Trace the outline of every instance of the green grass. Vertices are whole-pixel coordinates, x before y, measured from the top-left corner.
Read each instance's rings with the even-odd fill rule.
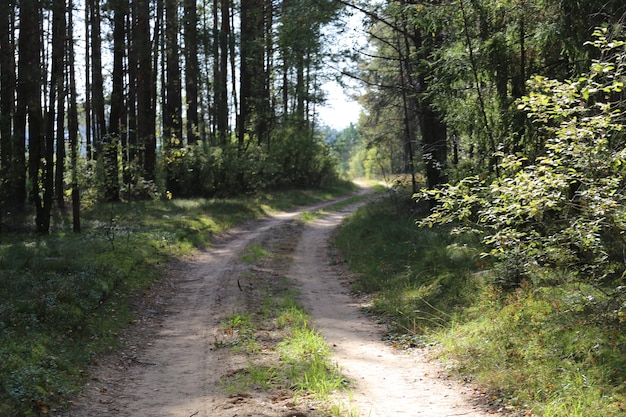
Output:
[[[284,337],[276,347],[275,351],[271,353],[266,352],[264,356],[249,357],[247,367],[239,371],[232,377],[221,382],[227,392],[245,391],[251,388],[269,390],[276,387],[288,387],[297,394],[307,393],[321,400],[327,400],[331,393],[345,388],[345,380],[332,362],[330,349],[320,334],[311,327],[309,315],[291,296],[276,294],[267,298],[273,307],[269,315],[265,310],[261,315],[258,311],[232,315],[223,323],[223,327],[237,335],[232,343],[221,343],[219,347],[232,347],[234,353],[258,353],[258,349],[239,349],[243,345],[248,345],[255,337],[255,333],[270,328],[268,321],[274,323]],[[252,316],[258,317],[259,321],[249,321]]]
[[[71,234],[67,213],[55,213],[52,234],[47,237],[26,233],[0,234],[0,416],[38,416],[47,414],[52,408],[60,408],[79,391],[87,376],[85,371],[98,355],[116,348],[120,334],[133,320],[133,301],[158,281],[164,264],[173,258],[210,246],[212,237],[237,224],[264,216],[269,212],[333,198],[353,190],[352,186],[343,185],[332,189],[282,192],[238,199],[210,199],[151,201],[94,206],[83,214],[83,233]],[[13,219],[3,218],[7,223]]]
[[[258,244],[248,246],[244,251],[244,253],[242,256],[242,261],[249,263],[253,263],[258,260],[271,255]]]
[[[228,394],[240,393],[248,391],[252,389],[257,390],[267,390],[271,389],[274,382],[276,381],[277,377],[275,368],[270,366],[259,365],[249,360],[248,359],[246,367],[241,369],[226,381],[225,378],[221,380],[222,385]]]
[[[605,296],[598,289],[580,284],[538,288],[524,287],[512,293],[503,294],[489,287],[475,305],[468,309],[463,319],[435,337],[442,345],[442,355],[456,364],[460,372],[473,375],[491,391],[502,393],[504,400],[520,408],[533,409],[541,415],[558,416],[622,416],[626,407],[625,389],[626,385],[626,339],[618,324],[606,319],[602,313]]]
[[[327,400],[332,393],[343,388],[345,381],[335,365],[330,362],[331,353],[329,347],[319,333],[307,325],[306,321],[300,324],[295,320],[291,326],[289,334],[278,346],[277,351],[284,365],[281,369],[295,391],[303,391],[313,394],[317,399]]]
[[[261,272],[244,272],[245,279],[254,281],[259,289],[244,295],[238,312],[226,316],[221,322],[226,334],[215,348],[230,348],[233,354],[245,356],[246,366],[221,378],[222,388],[229,394],[251,390],[272,391],[290,390],[295,398],[304,397],[324,405],[317,405],[323,415],[342,416],[354,415],[353,411],[334,402],[330,395],[347,389],[347,384],[331,357],[331,350],[323,338],[313,327],[311,317],[298,301],[299,293],[288,279],[275,273],[265,275]],[[288,266],[290,249],[285,247],[283,240],[290,240],[294,237],[288,233],[282,239],[250,244],[243,252],[247,262],[264,270],[281,271]],[[260,344],[262,349],[241,349],[252,342],[257,348]]]
[[[328,214],[332,210],[340,210],[352,204],[354,204],[364,200],[365,199],[370,198],[370,195],[354,195],[356,196],[349,197],[341,201],[337,202],[325,207],[324,209],[320,209],[313,212],[305,211],[304,210],[300,216],[300,219],[305,222],[313,221]],[[379,194],[383,191],[378,187],[374,187],[374,191]]]
[[[362,209],[342,226],[336,241],[350,267],[360,274],[355,289],[374,294],[371,310],[380,315],[390,324],[390,337],[397,346],[411,346],[421,341],[435,344],[437,353],[458,376],[472,380],[488,392],[498,406],[548,417],[595,416],[621,416],[626,414],[626,322],[623,318],[624,301],[607,289],[578,282],[573,271],[538,271],[532,281],[515,290],[505,291],[498,288],[498,269],[479,256],[481,249],[472,239],[450,236],[448,228],[417,229],[410,211],[398,211],[397,204],[384,201]]]
[[[245,311],[241,313],[233,313],[220,323],[224,329],[224,333],[228,336],[226,340],[215,342],[215,348],[230,347],[235,351],[249,352],[253,353],[259,350],[258,344],[255,337],[255,326],[251,314]]]
[[[360,272],[360,279],[353,285],[356,290],[377,295],[370,310],[388,318],[392,325],[392,333],[419,333],[434,326],[443,326],[453,318],[458,309],[464,307],[476,291],[476,282],[470,278],[478,270],[479,254],[471,242],[455,243],[446,231],[430,229],[417,233],[414,220],[411,216],[399,213],[385,200],[361,209],[343,224],[335,242],[339,247],[353,270]]]

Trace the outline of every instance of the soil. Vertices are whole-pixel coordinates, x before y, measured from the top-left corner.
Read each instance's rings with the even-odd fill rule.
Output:
[[[330,415],[327,406],[304,395],[296,396],[288,387],[256,388],[233,392],[225,389],[224,382],[244,369],[250,357],[225,347],[232,336],[226,333],[223,323],[228,315],[259,302],[262,289],[272,288],[285,280],[300,293],[299,300],[312,315],[314,324],[332,348],[335,361],[349,385],[349,394],[339,394],[327,402],[341,403],[351,416],[376,417],[405,416],[465,416],[480,417],[498,415],[499,411],[489,404],[488,395],[468,384],[452,380],[441,365],[432,359],[429,347],[398,349],[383,340],[384,326],[362,312],[367,300],[350,293],[351,276],[331,257],[329,243],[332,233],[344,218],[357,208],[359,203],[336,210],[328,209],[324,215],[306,223],[297,219],[304,210],[311,212],[325,205],[317,205],[278,215],[231,230],[216,240],[210,249],[170,265],[165,280],[138,300],[135,322],[122,338],[122,349],[98,359],[83,393],[67,412],[55,414],[60,417],[132,416],[137,417],[241,417],[246,416],[317,417]],[[253,243],[258,243],[279,254],[270,263],[253,265],[242,259],[242,252]],[[259,339],[261,353],[271,350],[277,342],[268,328],[267,337]]]

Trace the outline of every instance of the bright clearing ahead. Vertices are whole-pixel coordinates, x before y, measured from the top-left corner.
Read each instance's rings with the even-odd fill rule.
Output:
[[[341,86],[334,82],[330,82],[322,86],[327,93],[327,100],[325,104],[318,109],[319,118],[322,123],[337,130],[343,130],[351,123],[357,124],[362,109],[361,105],[346,94]]]

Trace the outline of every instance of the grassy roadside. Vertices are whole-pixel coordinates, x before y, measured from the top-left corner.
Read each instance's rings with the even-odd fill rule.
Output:
[[[577,282],[573,273],[550,271],[515,290],[503,291],[493,284],[501,271],[479,256],[482,248],[470,239],[450,236],[448,228],[419,229],[414,225],[415,214],[395,202],[382,201],[362,209],[344,223],[335,241],[351,268],[361,276],[354,289],[376,295],[371,309],[389,322],[389,337],[396,346],[411,346],[433,342],[437,354],[460,377],[471,380],[488,393],[494,405],[518,415],[556,417],[622,416],[626,414],[626,323],[611,317],[613,303],[600,288]]]
[[[0,416],[46,416],[55,408],[60,407],[79,389],[86,375],[85,370],[98,354],[116,348],[119,333],[133,320],[133,299],[148,289],[158,279],[162,266],[170,259],[210,245],[211,237],[237,224],[265,216],[269,212],[331,199],[353,190],[351,186],[313,191],[297,191],[226,200],[174,200],[96,206],[83,215],[84,232],[77,235],[68,232],[67,221],[62,214],[56,215],[55,232],[49,236],[26,234],[4,234],[0,236]]]

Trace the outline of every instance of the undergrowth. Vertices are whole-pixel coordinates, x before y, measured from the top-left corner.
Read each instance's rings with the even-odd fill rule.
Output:
[[[54,233],[46,237],[25,232],[0,235],[0,416],[44,416],[65,405],[80,389],[87,376],[87,369],[98,355],[117,348],[120,332],[133,322],[133,303],[158,280],[163,266],[170,259],[210,245],[211,238],[236,224],[265,216],[268,212],[330,199],[354,189],[348,186],[315,191],[294,191],[254,196],[238,199],[145,201],[134,203],[106,204],[92,207],[83,216],[83,232],[79,234],[69,232],[71,223],[64,212],[55,213]],[[15,230],[28,230],[27,224]]]
[[[472,277],[475,272],[486,266],[479,258],[479,254],[473,242],[455,242],[447,232],[435,229],[423,230],[417,234],[413,216],[384,201],[363,207],[343,224],[335,241],[352,269],[361,273],[353,288],[357,291],[377,294],[370,308],[372,312],[386,317],[391,325],[391,333],[398,334],[406,333],[421,334],[426,329],[446,326],[462,307],[467,306],[477,289],[477,282]]]
[[[436,344],[435,351],[460,378],[473,381],[489,392],[495,405],[523,414],[551,417],[594,416],[624,416],[626,411],[626,320],[616,312],[624,301],[599,284],[594,286],[576,281],[576,271],[535,271],[530,280],[513,289],[503,289],[498,286],[502,265],[491,265],[489,259],[480,257],[482,251],[477,242],[451,235],[446,227],[420,228],[415,227],[416,213],[385,200],[362,209],[344,223],[335,241],[349,265],[360,276],[353,286],[356,290],[374,294],[371,310],[384,318],[390,325],[389,337],[396,346],[414,346],[420,342]]]

